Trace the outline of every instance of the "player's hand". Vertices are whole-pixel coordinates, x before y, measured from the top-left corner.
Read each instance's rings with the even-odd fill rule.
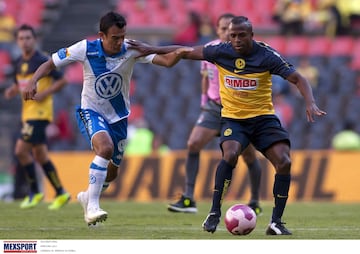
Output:
[[[47,93],[42,92],[42,93],[40,92],[38,93],[36,93],[33,97],[33,99],[39,102],[43,101],[48,95]]]
[[[35,95],[37,92],[37,88],[36,84],[29,83],[22,91],[22,96],[24,100],[33,100],[35,99]]]
[[[14,85],[8,88],[4,91],[4,95],[5,99],[10,99],[16,96],[19,92],[18,88]]]
[[[315,102],[310,103],[312,104],[307,105],[306,109],[307,121],[310,122],[315,122],[314,117],[315,116],[322,116],[327,114],[326,112],[319,109]]]
[[[148,55],[154,53],[153,49],[152,51],[152,46],[146,43],[140,41],[134,40],[129,40],[128,43],[130,46],[127,48],[132,49],[139,51],[140,55],[136,57],[140,57]]]

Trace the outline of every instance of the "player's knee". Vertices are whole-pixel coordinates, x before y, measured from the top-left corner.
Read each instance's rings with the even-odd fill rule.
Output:
[[[235,152],[231,151],[233,152],[230,152],[224,153],[223,159],[229,164],[233,166],[234,167],[236,166],[238,159],[239,155]]]
[[[277,169],[277,173],[282,174],[290,174],[291,166],[291,160],[288,155],[284,155],[281,159],[278,164],[275,168]]]
[[[188,151],[191,153],[196,153],[200,152],[201,148],[202,150],[202,146],[201,142],[200,142],[196,140],[188,140],[187,145]]]
[[[109,144],[105,144],[100,147],[96,149],[96,151],[97,155],[101,156],[101,157],[110,159],[114,151],[114,149],[113,145]]]

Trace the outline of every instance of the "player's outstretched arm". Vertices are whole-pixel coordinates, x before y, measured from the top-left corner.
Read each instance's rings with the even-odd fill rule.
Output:
[[[137,40],[129,40],[128,43],[130,46],[127,48],[132,49],[139,51],[140,53],[139,57],[145,56],[151,54],[166,54],[174,51],[180,48],[184,47],[185,46],[178,45],[158,46],[151,45]]]
[[[38,68],[27,85],[22,92],[23,99],[26,100],[31,100],[35,99],[34,97],[37,91],[37,84],[38,80],[47,75],[54,69],[56,68],[51,58],[46,62],[45,62],[41,65]]]
[[[167,54],[181,48],[189,48],[184,46],[178,45],[156,46],[145,43],[140,41],[134,40],[129,40],[129,49],[133,49],[139,51],[140,53],[138,57],[147,56],[145,55],[154,54]],[[198,45],[200,46],[194,46],[192,51],[182,55],[182,58],[186,59],[199,60],[204,60],[203,53],[202,51],[204,46],[202,45]]]
[[[156,54],[153,60],[153,63],[161,66],[170,67],[174,66],[175,64],[187,54],[192,51],[193,51],[193,48],[191,47],[182,47],[177,49],[172,52],[165,54]]]
[[[319,116],[326,115],[326,111],[320,110],[316,104],[315,99],[314,100],[312,89],[307,79],[302,76],[301,74],[296,71],[288,76],[287,80],[297,86],[298,89],[304,98],[305,99],[307,120],[310,122],[314,122],[314,116]]]

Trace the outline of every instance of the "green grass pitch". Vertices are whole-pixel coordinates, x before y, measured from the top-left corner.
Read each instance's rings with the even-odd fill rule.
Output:
[[[251,234],[244,236],[233,236],[226,229],[222,218],[217,230],[214,234],[203,231],[201,225],[210,207],[210,201],[198,203],[199,212],[195,214],[172,213],[167,210],[168,201],[143,203],[127,201],[123,202],[107,200],[101,200],[101,207],[109,213],[108,221],[95,228],[88,228],[83,219],[82,207],[76,202],[70,203],[59,211],[49,211],[45,202],[34,208],[26,210],[19,209],[19,202],[0,203],[1,214],[0,231],[0,239],[4,240],[11,239],[70,239],[87,240],[91,239],[140,240],[154,239],[161,240],[187,240],[194,239],[203,240],[210,239],[231,240],[274,239],[278,238],[298,240],[307,239],[360,239],[360,203],[348,204],[342,204],[315,202],[303,203],[288,203],[283,218],[286,225],[294,234],[290,236],[265,236],[265,230],[271,216],[272,204],[268,202],[262,202],[263,214],[257,218],[257,226]],[[223,203],[223,214],[235,201]]]

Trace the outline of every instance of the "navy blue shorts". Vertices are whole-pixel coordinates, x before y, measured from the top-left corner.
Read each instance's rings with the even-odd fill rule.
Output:
[[[20,138],[26,142],[33,144],[44,144],[47,142],[46,129],[47,125],[48,127],[49,121],[47,120],[28,120],[22,124]]]
[[[289,146],[291,145],[288,132],[283,128],[280,121],[276,115],[264,115],[256,117],[247,119],[238,119],[222,118],[222,127],[220,140],[220,144],[227,140],[235,140],[239,142],[242,146],[243,151],[251,142],[257,150],[263,153],[273,144],[279,142],[286,142]]]

